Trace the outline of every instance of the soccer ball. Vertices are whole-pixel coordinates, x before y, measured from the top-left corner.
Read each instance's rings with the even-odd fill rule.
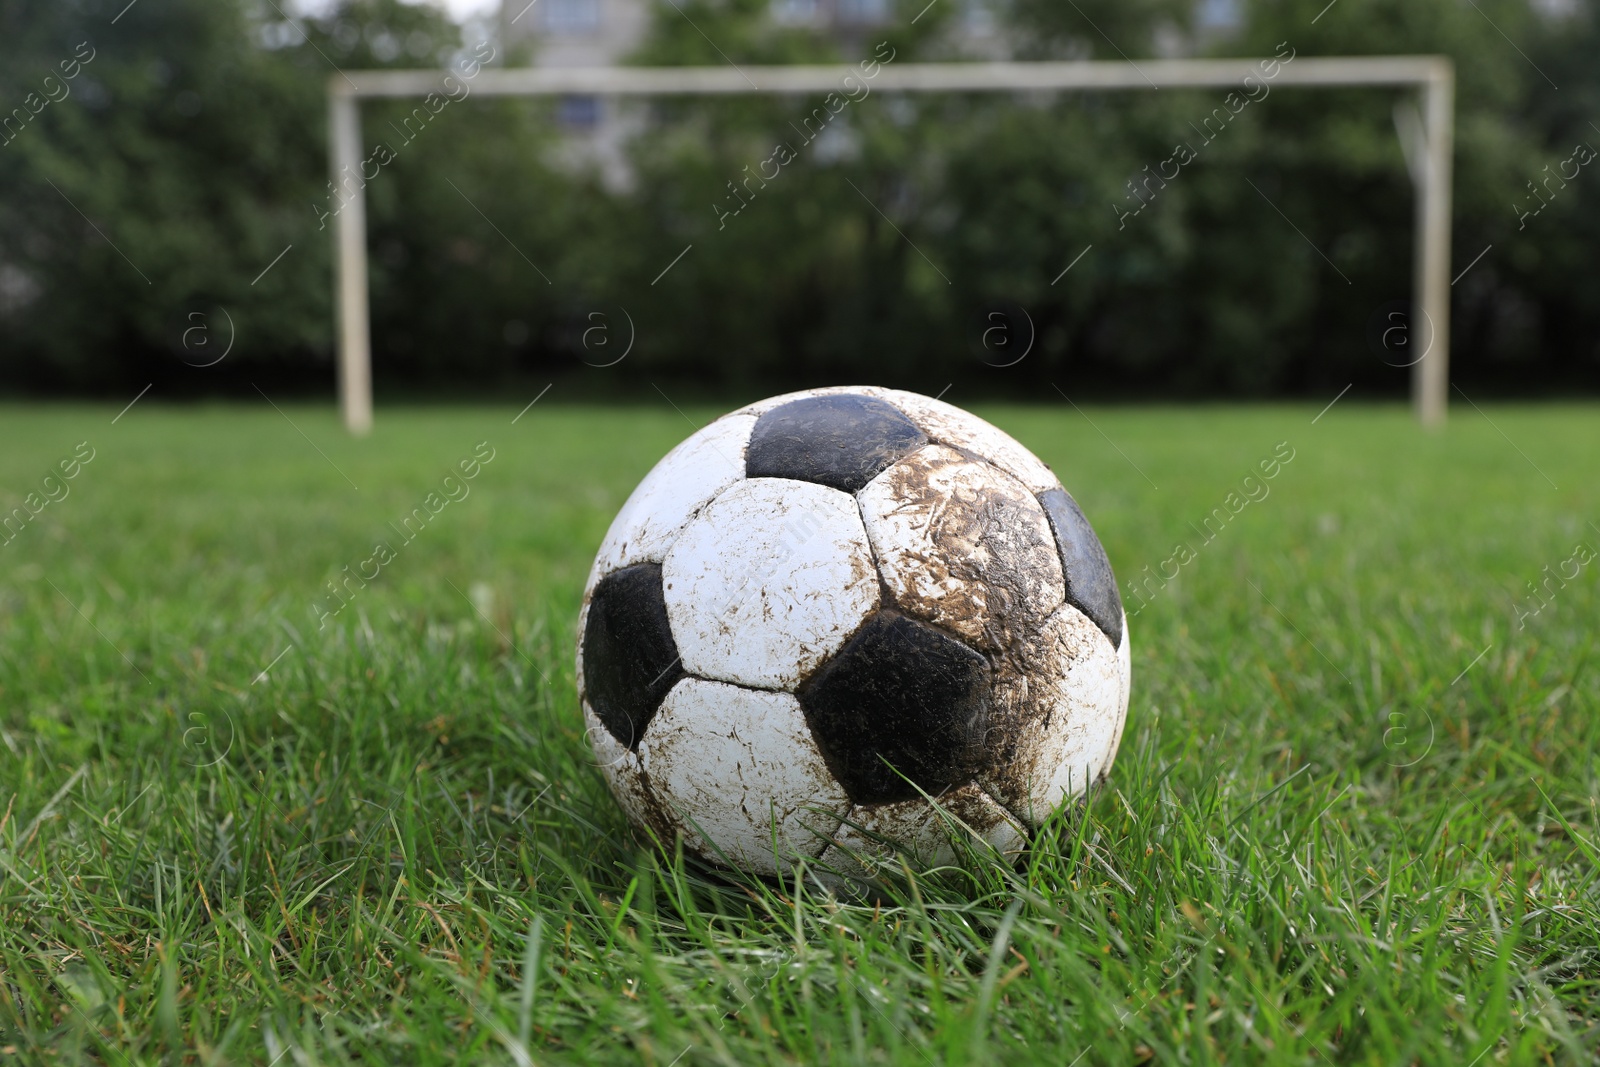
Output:
[[[638,486],[611,525],[589,576],[579,627],[578,686],[591,744],[613,793],[634,823],[708,863],[775,875],[803,859],[853,879],[904,852],[917,864],[948,863],[962,837],[1014,854],[1052,811],[1107,774],[1117,749],[1129,698],[1130,665],[1125,616],[1108,558],[1085,516],[1048,467],[1001,430],[948,404],[907,392],[860,386],[813,390],[769,399],[724,416],[678,445]]]

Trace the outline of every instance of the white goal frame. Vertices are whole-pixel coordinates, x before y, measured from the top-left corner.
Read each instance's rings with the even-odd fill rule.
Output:
[[[1411,364],[1413,410],[1424,427],[1443,425],[1448,399],[1452,169],[1455,82],[1453,62],[1444,56],[1374,56],[1366,57],[1301,57],[1278,67],[1274,86],[1415,88],[1421,92],[1420,122],[1398,122],[1416,192],[1414,223],[1413,307],[1420,307],[1426,328],[1424,354]],[[1145,90],[1242,86],[1247,75],[1262,79],[1260,58],[1055,62],[884,64],[872,82],[874,91],[903,93]],[[847,65],[727,67],[485,68],[472,79],[473,94],[544,97],[575,94],[615,97],[815,94],[837,90],[856,69]],[[364,189],[357,183],[334,220],[340,404],[345,427],[353,434],[365,434],[372,426],[372,385]],[[336,189],[343,174],[361,173],[359,102],[364,99],[418,98],[446,90],[447,70],[370,70],[332,76],[329,83],[330,167]]]

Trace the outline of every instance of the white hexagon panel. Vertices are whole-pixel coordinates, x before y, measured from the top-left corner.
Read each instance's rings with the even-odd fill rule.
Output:
[[[685,672],[699,677],[766,689],[791,689],[843,644],[878,604],[880,586],[855,500],[845,492],[812,483],[776,478],[754,478],[738,483],[716,498],[691,521],[669,551],[663,564],[664,600]]]
[[[670,546],[690,520],[715,495],[744,477],[745,451],[756,418],[732,414],[705,427],[670,451],[633,491],[610,526],[595,560],[590,581],[614,570],[645,562],[660,563]]]
[[[709,862],[728,863],[769,875],[797,859],[820,856],[851,804],[842,786],[832,777],[813,741],[797,699],[791,694],[758,691],[687,677],[676,685],[651,723],[638,753],[660,817],[671,822],[690,850]]]

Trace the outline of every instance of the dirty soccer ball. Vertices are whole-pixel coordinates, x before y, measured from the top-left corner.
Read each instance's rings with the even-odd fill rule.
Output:
[[[1107,556],[1086,518],[1049,468],[1008,435],[955,407],[916,394],[862,387],[812,390],[766,400],[723,417],[680,444],[636,488],[609,529],[589,578],[580,625],[578,683],[590,740],[614,794],[633,822],[709,863],[774,875],[802,858],[847,877],[862,877],[902,850],[916,863],[949,863],[962,836],[1014,855],[1051,811],[1109,772],[1129,700],[1130,661],[1125,617]]]

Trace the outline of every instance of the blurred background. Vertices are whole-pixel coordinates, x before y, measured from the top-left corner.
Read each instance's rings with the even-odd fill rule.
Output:
[[[1226,94],[1214,91],[909,96],[880,92],[851,105],[748,205],[732,189],[819,101],[785,97],[665,101],[457,99],[420,128],[403,124],[416,102],[365,102],[362,151],[391,154],[367,185],[375,379],[379,399],[497,396],[509,387],[561,382],[564,397],[680,394],[708,399],[857,379],[973,398],[1056,398],[1049,381],[1096,398],[1327,397],[1352,380],[1358,396],[1403,398],[1410,374],[1373,345],[1373,321],[1410,298],[1413,200],[1391,89],[1286,89],[1251,104],[1203,148],[1195,129]],[[327,82],[338,70],[455,66],[488,55],[491,65],[706,64],[933,60],[1444,53],[1457,62],[1453,379],[1478,396],[1592,394],[1600,384],[1600,300],[1595,300],[1600,201],[1588,161],[1600,140],[1600,26],[1593,0],[786,0],[485,0],[446,6],[383,0],[0,0],[0,388],[8,395],[125,398],[153,381],[157,397],[333,396],[334,370]],[[1022,362],[1000,368],[980,340],[994,310],[1025,308],[1036,342]],[[1201,151],[1135,218],[1128,185],[1187,141]],[[610,350],[596,350],[595,323],[612,331]]]

